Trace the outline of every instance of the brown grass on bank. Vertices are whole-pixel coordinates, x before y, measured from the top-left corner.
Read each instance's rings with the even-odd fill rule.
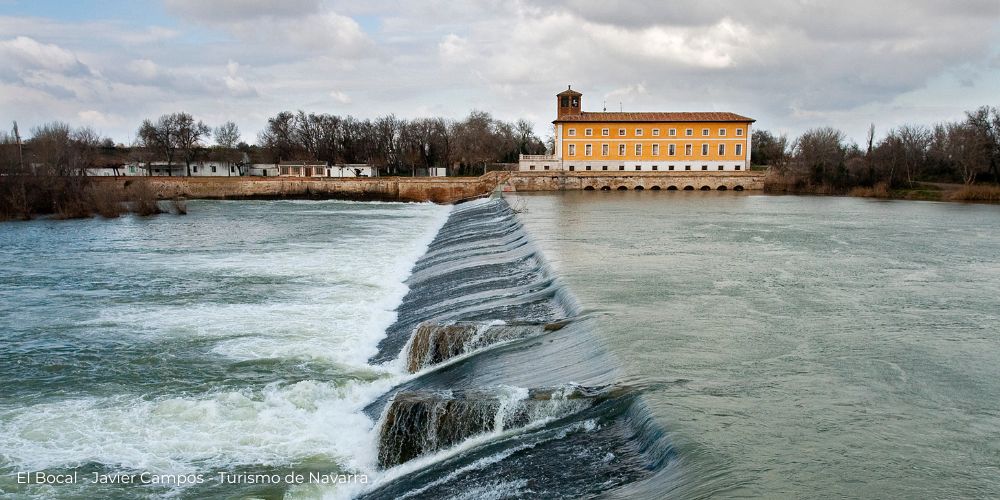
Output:
[[[90,202],[90,207],[94,213],[106,218],[116,218],[128,211],[124,194],[117,186],[105,183],[97,183],[89,186]]]
[[[880,182],[871,187],[855,187],[850,189],[847,194],[849,196],[876,198],[891,198],[892,194],[885,182]]]
[[[948,201],[962,201],[979,202],[1000,203],[1000,186],[996,185],[967,185],[955,190],[950,191],[946,193],[943,198]]]
[[[126,182],[126,188],[127,196],[130,201],[130,207],[132,212],[141,216],[147,216],[159,214],[163,212],[159,205],[155,191],[149,183],[144,180],[134,180]]]

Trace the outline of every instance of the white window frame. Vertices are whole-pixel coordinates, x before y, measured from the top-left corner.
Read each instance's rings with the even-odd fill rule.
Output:
[[[659,144],[653,144],[651,154],[654,156],[659,156],[660,153],[659,148]]]
[[[674,144],[669,144],[668,147],[668,156],[675,156],[676,154],[676,145]]]
[[[569,144],[568,147],[568,156],[575,156],[576,152],[576,145],[574,144]]]
[[[660,135],[660,129],[656,128],[652,129],[652,136],[657,137],[661,136]]]
[[[691,137],[692,135],[693,137],[693,128],[687,128],[685,131],[685,136]]]
[[[743,145],[741,144],[736,144],[735,147],[735,155],[737,156],[741,156],[742,154]]]
[[[588,137],[592,136],[593,134],[593,129],[591,128],[586,128],[584,132],[584,135]]]
[[[568,128],[567,131],[567,136],[571,137],[575,137],[576,135],[576,129],[574,128]]]
[[[636,128],[635,131],[635,136],[638,137],[644,136],[643,135],[643,129],[640,128]]]
[[[685,150],[684,148],[685,154],[684,152],[685,156],[693,156],[693,144],[689,143],[685,145]]]
[[[675,128],[670,128],[668,131],[668,135],[671,136],[676,136],[676,133],[677,129]]]
[[[602,145],[602,156],[609,156],[609,144],[605,143],[603,144]]]
[[[618,132],[618,136],[621,137],[622,137],[626,136],[626,132],[627,133],[625,128],[619,128]]]
[[[718,135],[721,137],[725,137],[727,132],[725,128],[720,128],[718,132]]]
[[[707,143],[703,143],[702,146],[701,151],[702,151],[701,155],[704,156],[708,156],[709,152],[709,144]]]
[[[608,137],[610,134],[610,129],[608,128],[602,128],[602,136],[604,137]]]
[[[585,156],[592,156],[592,145],[590,144],[586,144],[585,147]]]
[[[642,145],[641,143],[637,143],[634,148],[635,156],[642,156]]]
[[[703,137],[707,137],[710,136],[710,129],[708,128],[703,128],[702,131],[702,135]]]
[[[626,152],[626,145],[624,144],[619,144],[618,153],[619,156],[625,156]]]
[[[737,128],[736,131],[736,136],[743,136],[744,132],[744,129],[740,128]]]
[[[720,143],[718,146],[718,152],[719,156],[725,156],[726,152],[725,143]]]

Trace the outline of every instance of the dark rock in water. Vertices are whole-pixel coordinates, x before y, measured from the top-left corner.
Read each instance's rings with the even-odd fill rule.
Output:
[[[509,341],[560,329],[567,322],[559,323],[538,324],[530,323],[498,324],[488,324],[472,322],[461,322],[450,324],[439,324],[431,322],[426,322],[419,325],[414,332],[406,355],[408,372],[414,373],[424,368],[438,364],[460,355],[473,352],[501,342]],[[558,324],[556,328],[551,327]]]
[[[379,443],[379,465],[384,468],[395,466],[417,457],[451,447],[470,437],[524,427],[531,422],[551,418],[558,418],[578,412],[605,399],[606,393],[595,390],[578,390],[574,387],[551,389],[530,389],[504,388],[430,392],[398,392],[389,404],[382,419]]]

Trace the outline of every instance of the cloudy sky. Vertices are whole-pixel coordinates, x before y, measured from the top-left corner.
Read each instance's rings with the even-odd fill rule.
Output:
[[[372,117],[389,113],[408,118],[437,115],[458,118],[477,108],[505,119],[528,118],[544,138],[554,116],[554,95],[569,84],[584,94],[584,109],[638,111],[731,111],[757,118],[757,126],[794,135],[812,126],[833,125],[860,141],[870,121],[881,131],[905,122],[929,123],[961,117],[963,111],[985,104],[1000,105],[1000,0],[689,1],[525,0],[500,1],[286,0],[0,0],[0,121],[18,120],[24,130],[52,119],[90,126],[120,142],[128,142],[143,118],[184,110],[214,126],[229,119],[239,123],[245,139],[252,142],[268,116],[285,109]]]

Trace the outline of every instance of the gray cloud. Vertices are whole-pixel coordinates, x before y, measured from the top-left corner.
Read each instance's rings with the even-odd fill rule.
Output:
[[[994,0],[888,2],[750,1],[737,3],[714,0],[670,2],[639,0],[623,4],[596,0],[490,0],[485,2],[369,0],[214,1],[163,0],[167,13],[177,17],[158,26],[133,26],[125,20],[70,23],[41,18],[0,18],[0,59],[14,62],[0,69],[0,107],[18,115],[68,120],[95,120],[122,139],[145,117],[183,108],[208,121],[236,120],[250,139],[269,115],[286,108],[368,116],[391,112],[406,117],[434,114],[458,117],[477,107],[507,119],[526,117],[546,128],[551,119],[553,94],[569,83],[584,92],[585,107],[598,110],[606,99],[609,109],[624,109],[730,110],[756,117],[762,127],[797,132],[808,126],[834,124],[859,137],[869,120],[887,126],[904,121],[946,120],[1000,95],[1000,4]]]

